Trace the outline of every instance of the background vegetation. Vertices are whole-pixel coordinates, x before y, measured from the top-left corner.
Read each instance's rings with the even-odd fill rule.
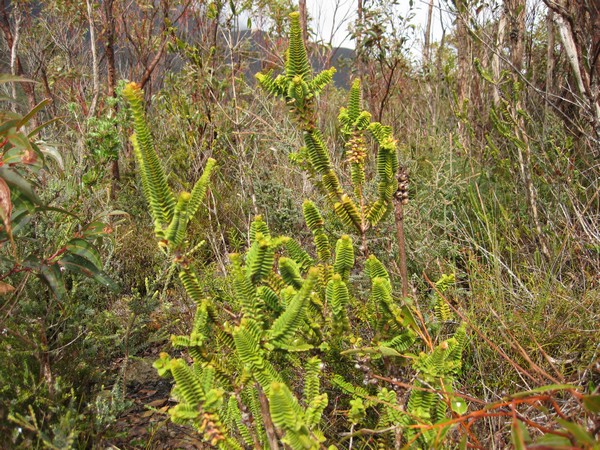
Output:
[[[314,39],[304,2],[278,1],[4,1],[0,2],[0,116],[0,215],[2,220],[0,257],[0,435],[9,448],[209,448],[211,439],[184,422],[173,426],[166,411],[179,405],[170,395],[173,379],[159,377],[152,365],[163,351],[192,362],[184,347],[172,351],[169,336],[189,336],[195,326],[196,300],[178,279],[180,248],[186,248],[203,297],[211,298],[220,320],[237,326],[248,312],[233,300],[236,269],[228,254],[251,252],[257,214],[273,236],[289,236],[321,263],[313,243],[314,229],[304,223],[306,198],[320,208],[331,247],[346,234],[354,242],[355,264],[343,277],[351,287],[349,325],[340,344],[344,358],[325,347],[296,359],[271,359],[275,367],[284,367],[285,388],[304,403],[303,388],[314,355],[326,363],[320,370],[321,389],[329,398],[318,425],[310,426],[311,438],[342,448],[456,448],[597,448],[600,431],[598,388],[600,384],[600,101],[600,10],[592,0],[507,0],[503,1],[447,0],[425,2],[454,20],[435,43],[427,25],[422,53],[415,57],[413,32],[395,0],[358,0],[352,31],[356,51],[345,53]],[[346,144],[353,131],[337,122],[354,78],[361,79],[362,107],[370,112],[372,121],[391,126],[400,167],[408,172],[407,201],[402,205],[406,268],[399,247],[397,214],[388,214],[372,229],[351,228],[329,203],[302,151],[307,130],[316,124],[342,187],[352,195],[355,184]],[[144,93],[144,116],[171,192],[192,191],[212,159],[217,161],[200,213],[187,223],[186,241],[158,241],[130,137],[136,122],[122,93],[129,80],[138,82]],[[299,107],[260,88],[254,73],[283,73],[290,33],[289,13],[298,7],[309,59],[316,72],[335,64],[334,80],[311,100],[309,123]],[[395,305],[407,305],[420,320],[416,333],[431,336],[410,350],[375,356],[364,348],[381,344],[392,331],[370,307],[375,283],[362,271],[368,264],[363,244],[388,270]],[[430,376],[413,361],[453,339],[460,323],[467,325],[460,366]],[[394,413],[410,409],[410,394],[428,388],[448,407],[437,417],[413,416],[409,424]],[[365,199],[378,199],[376,157],[380,142],[366,140]],[[337,329],[323,316],[324,341],[335,347]],[[240,424],[233,426],[233,441],[259,449],[263,441],[244,443]],[[430,441],[411,440],[424,423]],[[261,25],[263,32],[239,29],[244,22]],[[451,392],[439,380],[447,375],[454,382]],[[290,433],[274,416],[272,428]],[[352,386],[333,382],[339,374]],[[451,400],[465,399],[465,409]],[[269,442],[283,438],[276,431]]]

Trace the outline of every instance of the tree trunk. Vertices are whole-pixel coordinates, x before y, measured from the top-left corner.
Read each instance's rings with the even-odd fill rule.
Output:
[[[10,17],[11,13],[10,8],[11,1],[3,0],[0,4],[0,27],[4,35],[7,45],[11,50],[11,64],[15,75],[22,76],[26,75],[24,72],[18,52],[18,39],[15,38],[11,29],[11,22]],[[29,82],[24,82],[20,84],[27,98],[29,109],[32,110],[37,104],[36,100],[34,84]],[[35,128],[38,123],[35,116],[30,119],[31,127]],[[17,8],[18,4],[16,2],[13,8]]]
[[[503,12],[499,18],[494,52],[492,58],[492,71],[495,83],[499,83],[500,79],[501,69],[500,57],[504,43],[506,24],[506,16]],[[498,106],[500,102],[500,88],[498,84],[494,88],[493,93],[494,105]]]
[[[308,51],[307,42],[308,44],[308,21],[306,4],[306,0],[299,0],[299,6],[300,24],[302,32],[304,43]]]
[[[526,0],[505,0],[505,14],[508,19],[510,50],[511,62],[515,70],[520,73],[523,69],[524,49],[525,26],[526,10],[527,5]]]
[[[363,8],[363,0],[357,0],[357,8],[356,31],[355,38],[356,44],[356,48],[355,52],[356,56],[356,68],[358,76],[361,80],[361,88],[364,93],[365,87],[363,82],[364,72],[362,41],[362,37],[363,17],[364,13]]]
[[[114,0],[103,0],[104,14],[104,25],[105,47],[105,53],[107,61],[107,92],[109,97],[116,97],[115,87],[116,89],[116,71],[114,46],[115,40],[115,22],[113,10]]]
[[[89,26],[90,40],[90,45],[92,57],[92,69],[93,91],[90,107],[88,113],[88,117],[93,117],[95,114],[100,91],[99,69],[97,53],[96,38],[95,28],[94,24],[92,3],[91,0],[86,0],[87,13]]]
[[[457,97],[461,108],[464,100],[470,98],[468,78],[471,54],[471,42],[468,33],[468,17],[469,9],[468,0],[456,0],[457,15],[456,20],[456,31],[458,62],[457,89]]]
[[[423,54],[423,65],[424,67],[428,65],[430,61],[430,54],[431,36],[432,18],[433,14],[434,0],[430,0],[429,2],[427,20],[425,35]]]
[[[552,90],[553,83],[554,59],[554,48],[555,44],[554,25],[554,12],[550,8],[547,13],[546,23],[547,33],[547,55],[546,68],[545,93],[546,101],[544,111],[544,126],[543,124],[544,131],[543,133],[545,137],[548,125],[549,113],[549,108],[551,101],[550,95]]]

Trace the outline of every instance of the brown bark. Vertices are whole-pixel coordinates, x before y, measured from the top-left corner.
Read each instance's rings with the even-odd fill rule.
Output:
[[[115,87],[116,89],[116,76],[115,53],[114,47],[116,31],[116,27],[113,8],[114,4],[114,0],[103,0],[104,28],[103,32],[105,39],[105,54],[107,62],[107,92],[109,97],[116,97]]]
[[[545,84],[545,91],[546,101],[544,113],[544,136],[548,125],[549,111],[549,106],[551,102],[550,94],[551,94],[553,84],[554,58],[555,35],[554,34],[554,12],[550,8],[547,13],[546,23],[548,44],[547,45],[546,77]]]
[[[303,38],[305,46],[308,49],[307,45],[308,41],[308,30],[307,15],[306,0],[299,0],[299,6],[300,24]]]
[[[424,45],[423,54],[423,65],[425,66],[429,64],[430,58],[430,48],[432,20],[433,12],[434,0],[430,0],[428,7],[427,23],[426,25]]]
[[[595,135],[595,139],[600,139],[600,64],[598,60],[600,56],[600,0],[543,0],[547,7],[554,12],[554,20],[562,46],[567,58],[578,90],[574,93],[580,100],[579,105],[583,114],[591,125]]]
[[[364,93],[365,87],[363,82],[362,84],[364,73],[363,55],[362,42],[362,32],[364,11],[363,8],[363,0],[357,0],[357,20],[356,24],[357,29],[355,37],[356,45],[356,67],[358,76],[361,80],[361,87]]]
[[[88,114],[90,117],[94,116],[96,112],[97,104],[100,93],[100,83],[99,68],[97,52],[96,35],[93,14],[92,0],[86,0],[86,6],[88,18],[90,38],[90,46],[92,57],[92,69],[93,91],[90,107]]]
[[[398,184],[398,188],[395,194],[394,199],[396,234],[398,248],[399,266],[402,284],[402,294],[403,298],[408,297],[409,290],[408,275],[406,252],[406,248],[404,228],[404,205],[408,203],[408,173],[405,167],[400,166],[397,176]]]
[[[2,0],[0,4],[0,28],[2,31],[7,44],[9,48],[13,49],[14,37],[11,29],[10,10],[10,6],[11,2],[6,0]],[[36,105],[35,89],[33,83],[24,82],[20,84],[27,98],[29,109],[33,109]],[[26,76],[18,53],[15,53],[14,60],[14,69],[15,75],[22,76]],[[30,120],[31,126],[35,128],[37,125],[37,121],[35,117]]]
[[[526,0],[504,0],[505,12],[508,22],[511,63],[516,71],[521,72],[523,68],[524,48],[525,27],[526,9]]]
[[[464,101],[470,97],[468,78],[471,54],[471,42],[468,33],[468,17],[469,9],[468,0],[455,0],[457,12],[456,23],[456,35],[457,43],[458,63],[457,86],[457,95],[460,107]]]
[[[500,56],[501,50],[504,45],[504,41],[506,25],[506,15],[502,14],[498,22],[496,38],[495,47],[492,59],[492,71],[495,83],[499,83],[501,71]],[[500,102],[500,86],[496,85],[493,91],[494,105],[498,106]]]

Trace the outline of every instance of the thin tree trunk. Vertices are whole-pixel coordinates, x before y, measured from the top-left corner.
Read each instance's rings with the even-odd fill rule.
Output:
[[[409,288],[405,238],[404,227],[404,205],[408,203],[408,182],[409,184],[408,172],[404,166],[400,166],[397,174],[398,188],[393,199],[395,212],[396,235],[398,248],[399,266],[402,283],[402,294],[403,298],[408,297]]]
[[[457,9],[456,28],[456,33],[458,44],[458,65],[457,88],[457,95],[460,107],[469,96],[468,76],[469,70],[469,63],[471,52],[470,40],[468,34],[468,27],[467,23],[468,19],[468,0],[456,0]]]
[[[505,0],[505,13],[508,18],[509,34],[510,38],[511,62],[515,70],[520,73],[523,69],[524,49],[525,25],[527,1],[525,0]]]
[[[116,71],[114,46],[115,40],[115,22],[113,10],[114,0],[103,0],[104,12],[104,35],[106,36],[105,47],[105,51],[107,62],[107,92],[109,97],[116,97],[115,87],[116,89]]]
[[[299,6],[300,24],[302,32],[304,43],[308,51],[307,42],[308,44],[308,25],[307,21],[308,21],[307,15],[306,0],[299,0]]]
[[[545,136],[548,125],[549,113],[550,108],[549,108],[551,100],[550,96],[553,84],[554,58],[555,35],[554,34],[554,12],[550,8],[547,13],[546,23],[547,31],[547,40],[548,38],[547,49],[546,76],[545,85],[545,94],[546,100],[544,112],[544,124],[543,126],[544,130],[543,135]]]
[[[568,3],[543,0],[547,7],[555,12],[554,17],[560,39],[575,80],[579,97],[582,101],[581,107],[583,108],[594,131],[596,139],[600,140],[600,123],[599,82],[593,79],[600,67],[598,61],[600,50],[600,30],[595,29],[595,25],[599,22],[600,6],[596,5],[599,0],[595,0],[594,6],[589,7],[591,18],[590,30],[581,30],[585,15],[584,2],[578,2]],[[588,61],[585,60],[583,44],[575,29],[579,29],[579,34],[590,33],[592,45],[598,44],[599,48],[592,48],[592,54]],[[590,65],[590,72],[587,71],[586,64]],[[567,8],[571,6],[571,14]]]
[[[11,70],[11,74],[15,76],[18,75],[17,70],[17,56],[18,44],[20,35],[20,31],[21,15],[18,11],[17,7],[15,7],[15,24],[14,28],[13,41],[11,46],[10,65]],[[12,82],[12,96],[16,101],[17,95],[17,82]],[[15,101],[12,105],[13,112],[17,113],[17,102]]]
[[[423,65],[424,67],[428,65],[430,61],[430,54],[431,36],[432,18],[433,14],[434,0],[430,0],[428,8],[427,23],[426,25],[425,36],[423,54]]]
[[[88,117],[93,117],[96,111],[100,90],[99,69],[97,53],[96,38],[93,16],[93,10],[91,0],[86,0],[87,11],[90,35],[90,44],[92,56],[92,69],[93,91],[92,99],[88,113]]]
[[[506,16],[503,12],[498,22],[498,26],[496,39],[494,52],[492,58],[492,71],[495,83],[499,83],[501,71],[500,56],[503,47],[505,34],[506,24]],[[500,89],[499,85],[496,85],[493,90],[493,94],[494,104],[497,107],[500,102]]]
[[[11,22],[9,17],[10,13],[9,8],[11,1],[2,0],[0,4],[0,28],[4,35],[8,47],[12,50],[14,49],[14,63],[12,63],[14,70],[14,74],[18,76],[25,76],[25,75],[18,52],[18,45],[14,42],[19,40],[14,37],[12,30],[11,29]],[[29,82],[22,82],[20,84],[27,98],[29,109],[32,110],[37,104],[36,100],[34,84]],[[31,118],[30,123],[33,128],[34,128],[38,125],[37,119],[35,116]],[[18,3],[15,3],[14,7],[18,7]],[[13,57],[11,53],[11,61]]]
[[[104,10],[104,33],[106,41],[105,42],[105,53],[107,61],[107,92],[109,97],[116,97],[116,71],[114,46],[115,38],[115,22],[113,10],[114,0],[104,0],[103,4]],[[117,186],[116,182],[120,180],[120,175],[119,160],[118,155],[111,163],[111,174],[113,181],[111,192],[111,196],[116,192]]]
[[[365,91],[365,87],[363,82],[364,72],[362,41],[362,37],[363,17],[364,13],[363,8],[363,0],[357,0],[357,15],[356,28],[357,30],[355,35],[356,45],[355,56],[356,54],[356,67],[359,79],[361,79],[361,87],[364,93]]]

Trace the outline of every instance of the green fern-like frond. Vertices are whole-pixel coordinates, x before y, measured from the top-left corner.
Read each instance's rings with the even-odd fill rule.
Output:
[[[367,219],[372,226],[376,226],[385,216],[390,209],[391,201],[378,199],[371,206],[367,214]]]
[[[318,259],[323,262],[328,261],[331,256],[331,250],[329,240],[324,231],[324,220],[316,206],[312,201],[305,200],[303,204],[303,211],[306,224],[313,234],[315,245],[317,252]]]
[[[416,339],[414,333],[408,331],[399,335],[388,341],[383,342],[379,345],[386,347],[391,348],[401,353],[405,352],[409,348],[412,346]]]
[[[377,398],[383,403],[383,413],[380,418],[378,426],[382,428],[399,424],[401,420],[402,414],[399,407],[396,407],[397,403],[397,397],[395,392],[384,387],[377,395]]]
[[[322,363],[320,359],[315,356],[307,361],[305,368],[304,387],[303,399],[305,405],[310,404],[315,397],[319,394],[321,370]]]
[[[303,203],[303,210],[305,221],[309,229],[314,233],[317,229],[321,229],[324,225],[324,220],[316,206],[313,202],[309,200],[305,200]]]
[[[201,303],[203,297],[201,288],[197,277],[194,271],[189,267],[182,267],[179,273],[179,277],[189,297],[198,305]]]
[[[259,231],[255,236],[252,244],[246,255],[246,275],[255,286],[272,270],[274,259],[274,251],[270,244],[270,240],[264,237]]]
[[[367,111],[362,111],[355,120],[352,125],[353,129],[357,131],[362,131],[367,130],[368,127],[371,122],[371,114]]]
[[[365,272],[372,282],[376,278],[383,278],[390,282],[390,277],[384,265],[373,255],[369,255],[365,264]]]
[[[249,233],[249,238],[251,243],[255,243],[257,233],[261,233],[263,238],[269,238],[271,237],[269,229],[266,223],[260,215],[257,215],[252,222],[250,226]]]
[[[182,359],[173,359],[171,362],[171,372],[177,384],[177,389],[183,400],[187,404],[193,407],[197,407],[204,401],[205,397],[200,381],[197,376]]]
[[[272,383],[269,396],[271,417],[275,425],[285,431],[282,442],[288,445],[293,450],[316,450],[320,447],[318,440],[314,439],[306,423],[303,411],[296,399],[286,385],[282,383]]]
[[[336,214],[342,222],[346,226],[354,228],[361,233],[362,229],[362,225],[359,211],[355,203],[345,194],[343,194],[339,202],[336,202],[334,206],[334,210]]]
[[[334,201],[340,197],[343,193],[339,180],[337,176],[333,170],[331,170],[324,174],[321,179],[321,183],[325,190],[330,200]]]
[[[308,85],[310,92],[312,92],[317,96],[323,89],[326,86],[333,80],[333,76],[336,72],[336,68],[332,67],[331,68],[324,70],[314,77],[314,78]]]
[[[262,285],[257,290],[257,295],[263,302],[267,308],[273,312],[278,313],[282,311],[282,305],[278,295],[269,287]]]
[[[300,245],[297,241],[293,239],[289,239],[285,245],[288,255],[296,262],[301,272],[306,272],[314,263],[313,259],[310,256]]]
[[[447,367],[448,373],[455,375],[459,373],[462,367],[462,355],[467,343],[466,323],[462,323],[455,332],[452,339],[448,340],[450,347],[447,353],[446,358],[448,362]]]
[[[236,428],[244,443],[248,446],[253,446],[253,439],[251,431],[242,419],[242,415],[237,402],[236,397],[232,395],[229,398],[227,405],[226,412],[224,416],[224,423],[232,430]]]
[[[292,337],[303,322],[306,314],[308,300],[318,276],[318,270],[313,268],[309,271],[308,275],[301,288],[291,300],[287,306],[285,311],[276,319],[268,333],[270,340],[284,344]]]
[[[319,424],[322,418],[323,411],[327,407],[328,403],[328,395],[324,393],[314,397],[307,407],[305,413],[305,419],[307,426],[311,429]]]
[[[272,70],[265,74],[259,73],[258,72],[255,76],[262,88],[270,94],[277,97],[281,97],[286,94],[287,86],[287,79],[281,75],[273,79],[273,72]]]
[[[132,142],[141,177],[144,194],[149,204],[151,216],[154,220],[157,236],[161,238],[163,230],[171,221],[175,208],[175,199],[168,185],[166,175],[161,165],[155,150],[152,137],[146,121],[143,104],[143,92],[136,83],[128,83],[122,92],[129,104],[134,123],[135,134]]]
[[[308,160],[314,170],[318,173],[322,175],[328,174],[332,169],[330,158],[327,152],[327,149],[322,137],[321,132],[315,128],[308,132],[304,133],[304,139],[307,150]]]
[[[356,386],[351,383],[346,381],[341,375],[337,374],[332,378],[332,384],[336,386],[346,393],[357,397],[363,400],[367,400],[370,396],[369,392],[360,386]],[[367,402],[367,406],[371,404],[371,401]]]
[[[238,357],[247,366],[254,377],[267,393],[272,382],[277,381],[281,382],[281,378],[269,362],[265,360],[263,352],[260,347],[256,334],[252,329],[255,325],[251,325],[251,321],[244,319],[240,325],[234,329],[233,336]]]
[[[191,334],[192,337],[196,335],[204,337],[208,335],[209,329],[208,325],[209,319],[209,301],[207,300],[200,303],[197,307]]]
[[[191,194],[187,192],[180,192],[171,222],[168,227],[165,234],[165,238],[169,245],[175,248],[179,247],[185,237],[189,217],[188,212],[188,206],[190,202]]]
[[[347,235],[343,235],[336,243],[335,261],[334,266],[334,272],[340,275],[343,280],[347,281],[351,270],[354,266],[355,261],[353,244],[351,238]]]
[[[280,274],[284,281],[289,285],[296,289],[300,289],[303,285],[304,281],[300,273],[299,267],[293,259],[284,257],[279,258],[279,268]]]
[[[348,287],[339,274],[335,274],[327,284],[326,291],[326,297],[328,305],[332,308],[334,329],[339,332],[349,328],[349,322],[346,310],[350,297]]]
[[[192,189],[188,207],[188,216],[190,220],[195,216],[203,201],[207,190],[210,178],[216,167],[216,160],[209,158],[202,174]]]
[[[368,125],[368,130],[379,145],[381,145],[392,137],[392,132],[391,127],[385,126],[378,122],[373,122]]]
[[[347,109],[347,113],[349,124],[354,123],[358,117],[361,111],[361,93],[360,80],[358,78],[354,80],[350,89]]]
[[[252,281],[243,265],[241,256],[238,254],[231,254],[230,259],[232,263],[233,285],[236,298],[244,313],[248,317],[256,320],[260,320],[260,312],[257,308],[256,301],[256,286]]]
[[[302,34],[300,23],[300,14],[297,12],[293,12],[289,14],[290,20],[290,25],[288,57],[286,63],[286,77],[290,82],[294,77],[299,76],[304,80],[308,82],[311,78],[312,70],[310,66]]]

